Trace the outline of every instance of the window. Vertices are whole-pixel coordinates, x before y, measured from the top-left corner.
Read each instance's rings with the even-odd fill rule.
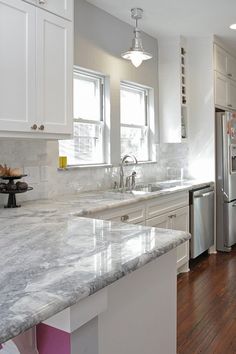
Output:
[[[105,163],[104,150],[104,130],[105,132],[104,123],[104,77],[99,75],[77,69],[74,69],[74,139],[68,140],[60,141],[59,146],[59,152],[60,156],[67,156],[68,165],[76,165],[99,164]]]
[[[121,83],[121,105],[120,109],[121,113],[121,156],[128,154],[132,154],[136,156],[139,161],[147,161],[150,159],[149,138],[149,127],[148,110],[149,90],[145,88],[131,84]]]

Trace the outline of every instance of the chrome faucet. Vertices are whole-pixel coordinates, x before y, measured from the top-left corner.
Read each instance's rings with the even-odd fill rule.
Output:
[[[131,191],[132,190],[134,190],[136,183],[136,176],[137,174],[134,170],[131,175],[126,177],[126,182],[125,187]]]
[[[126,156],[125,154],[121,160],[120,167],[120,182],[119,186],[123,191],[124,189],[124,165],[125,163],[128,164],[128,159],[132,159],[135,164],[139,163],[138,162],[137,159],[134,155],[126,154]],[[131,185],[133,189],[135,185],[135,181],[136,171],[134,175],[134,173],[132,173],[132,180]],[[128,181],[127,179],[126,181]]]

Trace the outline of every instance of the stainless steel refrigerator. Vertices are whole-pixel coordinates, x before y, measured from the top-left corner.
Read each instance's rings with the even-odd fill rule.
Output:
[[[217,250],[229,252],[231,250],[231,246],[236,243],[236,112],[218,112],[216,115],[216,227],[216,242]]]

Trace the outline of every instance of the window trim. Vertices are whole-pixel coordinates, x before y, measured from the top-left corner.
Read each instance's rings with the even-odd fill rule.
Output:
[[[122,81],[120,83],[120,93],[123,86],[131,89],[133,91],[142,91],[146,94],[144,95],[145,103],[145,125],[130,124],[124,123],[121,122],[121,116],[120,119],[120,128],[125,127],[135,128],[139,128],[141,129],[146,127],[147,129],[147,141],[148,155],[148,159],[146,160],[138,160],[138,163],[142,164],[143,163],[149,163],[156,162],[152,158],[152,147],[153,143],[151,137],[151,126],[150,105],[150,97],[152,89],[149,87],[132,82]],[[121,145],[121,138],[120,140],[120,147]],[[121,150],[120,152],[121,157],[122,159]]]
[[[95,166],[99,167],[101,166],[110,165],[110,161],[107,161],[107,122],[105,102],[106,100],[106,81],[107,79],[105,75],[101,73],[77,66],[74,66],[73,71],[73,81],[77,75],[75,74],[94,79],[99,79],[100,83],[100,120],[89,119],[79,118],[80,117],[75,118],[73,109],[73,115],[72,119],[73,127],[75,122],[79,123],[88,124],[99,126],[102,128],[102,162],[96,163],[95,161],[87,163],[72,164],[68,164],[68,169],[79,168],[87,168]],[[72,140],[75,138],[73,133]],[[74,94],[73,95],[73,99],[75,99]]]

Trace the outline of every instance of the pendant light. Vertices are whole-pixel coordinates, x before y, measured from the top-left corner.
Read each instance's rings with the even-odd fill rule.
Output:
[[[131,10],[131,18],[135,20],[134,37],[132,42],[132,46],[129,51],[121,54],[122,58],[129,60],[131,60],[132,64],[136,67],[139,67],[142,63],[143,60],[147,60],[152,58],[151,54],[144,51],[140,34],[141,32],[139,28],[138,27],[138,19],[139,21],[142,17],[143,11],[141,8],[134,8],[132,9]]]

